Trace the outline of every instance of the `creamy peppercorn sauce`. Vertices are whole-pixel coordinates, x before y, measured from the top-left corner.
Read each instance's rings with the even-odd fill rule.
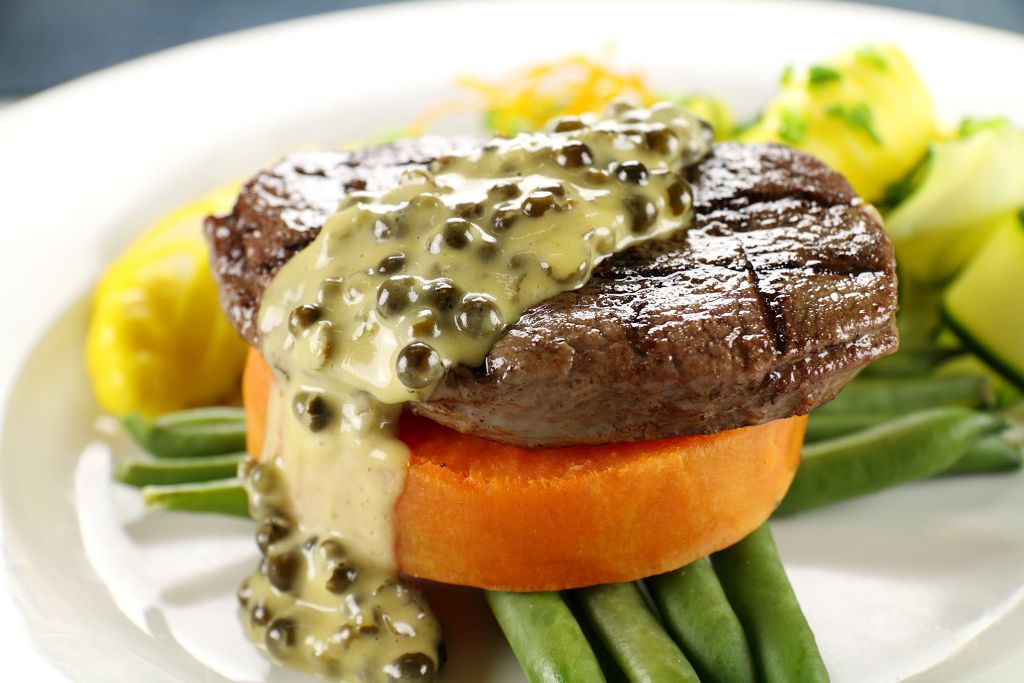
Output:
[[[403,486],[409,451],[394,433],[404,401],[427,399],[449,367],[479,365],[501,332],[530,307],[561,292],[583,286],[597,262],[640,241],[667,236],[686,226],[692,218],[692,192],[683,172],[711,149],[707,127],[686,110],[664,102],[645,109],[615,102],[601,115],[559,118],[544,132],[494,139],[470,153],[436,159],[427,170],[408,170],[393,190],[348,195],[312,243],[283,266],[266,291],[260,311],[261,352],[273,370],[277,387],[270,400],[265,448],[259,463],[245,463],[242,471],[254,517],[263,522],[256,537],[265,559],[239,590],[247,634],[276,661],[323,676],[354,681],[432,680],[439,667],[440,627],[421,595],[397,577],[393,512]]]

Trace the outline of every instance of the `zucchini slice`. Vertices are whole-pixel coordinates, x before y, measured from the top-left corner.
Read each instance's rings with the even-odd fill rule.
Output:
[[[1006,221],[1024,205],[1024,131],[1005,125],[979,130],[968,137],[935,142],[920,184],[911,195],[893,209],[886,217],[886,227],[895,246],[902,272],[920,282],[937,284],[949,281]]]
[[[944,294],[942,304],[943,314],[949,326],[963,341],[966,346],[1011,381],[1024,389],[1024,225],[1018,220],[1001,228],[983,247]]]

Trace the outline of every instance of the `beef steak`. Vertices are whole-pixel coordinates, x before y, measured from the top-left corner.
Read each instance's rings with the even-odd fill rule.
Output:
[[[530,309],[499,338],[480,367],[454,367],[429,401],[410,405],[413,411],[464,432],[507,443],[535,447],[644,440],[721,431],[804,413],[827,401],[868,362],[895,349],[896,282],[892,249],[876,211],[857,197],[846,181],[815,158],[781,146],[725,143],[691,169],[696,213],[692,226],[669,239],[649,242],[611,257],[598,266],[586,286],[556,296]],[[471,140],[424,138],[350,152],[295,152],[248,181],[230,215],[208,218],[206,226],[225,311],[245,339],[257,343],[256,315],[263,290],[283,263],[312,241],[345,192],[392,187],[401,171],[474,144]]]

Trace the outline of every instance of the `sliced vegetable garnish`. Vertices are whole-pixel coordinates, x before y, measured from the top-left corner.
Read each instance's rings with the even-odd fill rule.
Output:
[[[969,137],[936,142],[932,147],[930,160],[916,189],[887,216],[886,225],[897,251],[897,257],[903,274],[920,282],[946,283],[994,233],[1015,222],[1020,207],[1024,205],[1024,131],[1004,125],[979,128]]]
[[[948,324],[970,349],[1017,386],[1024,390],[1024,225],[1016,216],[995,234],[943,296],[942,309]],[[1024,143],[1021,144],[1022,163],[1024,163]],[[1021,191],[1024,192],[1024,174],[1021,178]]]

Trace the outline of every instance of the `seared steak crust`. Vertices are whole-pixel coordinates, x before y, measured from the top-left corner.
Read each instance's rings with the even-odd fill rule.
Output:
[[[892,248],[873,208],[861,202],[843,178],[812,157],[780,146],[722,144],[692,170],[696,215],[693,226],[668,240],[650,242],[605,260],[582,289],[560,294],[530,309],[502,335],[479,368],[455,367],[429,401],[411,405],[412,410],[456,429],[490,439],[519,445],[549,447],[585,443],[610,443],[714,432],[805,413],[829,399],[868,362],[895,349],[896,286]],[[311,241],[344,193],[393,185],[400,171],[471,143],[432,138],[350,152],[295,153],[248,182],[231,214],[206,221],[225,311],[249,343],[257,342],[255,318],[262,292],[282,264]]]

